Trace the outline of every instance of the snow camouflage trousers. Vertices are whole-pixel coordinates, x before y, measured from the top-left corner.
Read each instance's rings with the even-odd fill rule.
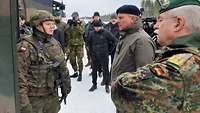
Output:
[[[112,85],[111,93],[112,99],[117,109],[117,113],[200,113],[200,56],[199,51],[195,51],[190,49],[178,49],[180,50],[171,51],[166,54],[171,55],[164,58],[163,57],[154,63],[140,68],[135,72],[129,72],[121,74],[117,79]]]
[[[74,71],[79,71],[79,73],[82,73],[83,67],[83,63],[82,59],[84,54],[83,51],[84,53],[83,48],[83,46],[77,45],[79,46],[70,46],[69,49],[70,49],[69,58],[71,64]]]

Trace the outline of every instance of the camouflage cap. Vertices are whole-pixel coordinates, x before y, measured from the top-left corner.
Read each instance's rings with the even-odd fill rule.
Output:
[[[42,22],[49,21],[54,21],[54,19],[51,13],[45,10],[35,10],[37,11],[33,12],[32,16],[30,18],[30,25],[33,26],[37,26],[41,24]]]
[[[181,6],[188,5],[199,5],[200,7],[200,0],[168,0],[165,4],[161,6],[160,13],[162,13],[171,9],[173,9]]]

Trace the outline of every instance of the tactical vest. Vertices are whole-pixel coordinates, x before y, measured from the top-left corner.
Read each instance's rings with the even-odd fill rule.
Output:
[[[58,74],[55,70],[54,72],[53,66],[56,61],[60,61],[64,60],[64,55],[59,45],[56,40],[52,38],[50,41],[51,42],[43,43],[41,41],[37,41],[35,40],[31,37],[21,39],[31,44],[34,49],[33,51],[34,55],[30,55],[31,62],[28,68],[28,75],[27,75],[29,91],[28,90],[28,95],[31,96],[42,96],[51,94],[56,91],[58,90],[56,88],[55,90],[54,82],[57,78],[58,80]]]

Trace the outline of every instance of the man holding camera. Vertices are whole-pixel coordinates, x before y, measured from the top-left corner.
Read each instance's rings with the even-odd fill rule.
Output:
[[[80,21],[78,12],[73,12],[72,15],[72,19],[68,21],[69,26],[67,34],[68,34],[69,41],[68,43],[68,47],[70,52],[69,57],[70,62],[74,71],[74,73],[71,77],[75,78],[78,77],[77,81],[81,81],[82,79],[83,62],[82,60],[84,52],[83,54],[83,52],[84,38],[83,40],[84,26],[82,21]]]
[[[200,113],[200,88],[199,90],[200,82],[200,27],[200,0],[170,0],[161,6],[160,14],[157,22],[154,27],[156,30],[157,35],[159,44],[163,47],[160,52],[155,59],[154,62],[143,67],[138,68],[136,72],[130,71],[119,75],[117,79],[112,85],[112,99],[118,111],[117,113]]]

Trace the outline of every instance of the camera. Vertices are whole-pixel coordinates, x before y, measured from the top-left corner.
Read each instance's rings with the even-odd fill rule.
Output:
[[[146,17],[148,18],[143,18],[142,20],[143,28],[147,34],[151,37],[151,39],[153,42],[156,49],[160,48],[161,47],[158,42],[157,38],[157,34],[153,31],[155,31],[154,26],[156,24],[157,20],[155,17]]]
[[[154,30],[154,25],[156,24],[157,20],[155,17],[146,17],[148,18],[144,18],[142,19],[143,27],[143,28],[145,31],[146,32],[152,37],[156,34],[154,32],[155,28]]]
[[[81,21],[72,19],[71,19],[69,20],[68,20],[67,24],[69,24],[71,26],[76,26],[81,24]]]

